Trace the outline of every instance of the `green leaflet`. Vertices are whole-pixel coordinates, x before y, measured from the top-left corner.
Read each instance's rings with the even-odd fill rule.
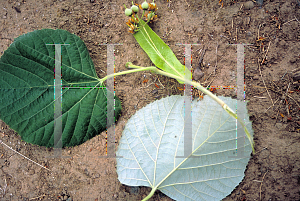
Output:
[[[147,186],[152,188],[151,193],[143,200],[148,200],[156,190],[159,190],[173,199],[180,201],[184,200],[186,201],[195,200],[199,201],[210,200],[208,201],[220,200],[229,195],[242,180],[244,176],[244,172],[252,151],[250,141],[246,138],[238,139],[244,141],[244,147],[238,147],[238,151],[243,151],[244,158],[234,158],[236,150],[236,132],[241,132],[245,135],[244,129],[230,115],[207,96],[201,101],[193,100],[192,105],[192,154],[195,158],[190,157],[184,158],[175,157],[184,155],[184,97],[176,95],[161,99],[150,104],[138,111],[128,121],[122,135],[117,152],[116,156],[124,156],[121,158],[117,158],[117,168],[118,178],[121,183],[131,186]],[[252,126],[248,116],[245,102],[240,103],[244,105],[242,112],[246,115],[244,124],[249,130],[251,136],[253,136]],[[218,97],[222,100],[227,103],[229,107],[234,108],[237,104],[237,100],[227,97]]]
[[[107,111],[113,111],[114,103],[109,103],[107,108],[107,92],[106,88],[102,86],[97,75],[92,61],[85,45],[79,37],[64,30],[43,29],[34,31],[18,37],[4,53],[0,60],[0,118],[21,136],[24,141],[43,146],[54,147],[54,77],[55,55],[54,46],[45,44],[71,44],[67,46],[61,46],[62,64],[61,63],[62,79],[62,86],[69,87],[79,87],[62,89],[62,147],[79,145],[103,131],[106,130],[106,115]],[[120,100],[115,96],[115,117],[119,116],[121,109]],[[90,86],[90,88],[79,89],[80,87]]]
[[[139,30],[137,33],[133,34],[135,38],[144,51],[145,51],[150,58],[154,65],[164,71],[172,74],[178,76],[184,77],[185,75],[185,66],[180,63],[170,48],[164,42],[144,21],[140,19],[139,26]],[[179,84],[184,82],[178,80]],[[192,75],[188,75],[189,78]]]

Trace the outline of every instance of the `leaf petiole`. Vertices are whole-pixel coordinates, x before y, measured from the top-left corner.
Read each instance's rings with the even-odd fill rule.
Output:
[[[131,70],[124,71],[108,75],[105,77],[101,79],[98,80],[102,83],[101,84],[106,80],[112,77],[118,76],[119,75],[123,75],[136,72],[144,71],[151,70],[149,71],[153,71],[157,68],[155,67],[141,67]]]
[[[243,122],[231,108],[223,101],[215,95],[198,83],[187,79],[184,78],[186,77],[179,76],[160,70],[157,68],[153,66],[149,67],[143,67],[135,65],[134,66],[131,62],[127,62],[126,65],[127,68],[134,68],[134,70],[130,70],[117,73],[113,75],[109,75],[104,78],[100,80],[105,80],[110,77],[136,72],[149,70],[157,74],[160,74],[178,80],[195,87],[200,90],[214,100],[231,116],[236,119],[237,119],[244,129],[245,132],[250,142],[253,152],[254,153],[255,153],[253,140],[249,132]]]
[[[151,192],[141,201],[146,201],[150,199],[154,194],[157,189],[156,188],[152,188]]]

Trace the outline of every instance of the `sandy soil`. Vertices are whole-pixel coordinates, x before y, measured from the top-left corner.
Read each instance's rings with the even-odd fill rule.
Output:
[[[228,44],[241,43],[253,44],[245,47],[245,68],[246,98],[253,123],[256,154],[252,156],[245,172],[245,178],[225,200],[271,200],[300,200],[300,163],[299,159],[300,145],[300,92],[296,69],[300,67],[300,21],[299,1],[295,0],[265,0],[260,8],[256,3],[253,7],[244,1],[223,0],[223,8],[218,0],[181,0],[175,1],[157,0],[159,20],[152,25],[154,30],[171,48],[183,64],[184,60],[184,46],[175,45],[179,43],[198,43],[193,48],[193,67],[197,68],[200,57],[200,50],[206,49],[201,68],[205,75],[199,81],[205,85],[235,85],[236,73],[236,47]],[[52,158],[54,150],[25,143],[17,134],[1,121],[0,130],[1,140],[13,149],[51,170],[44,169],[12,151],[2,144],[0,148],[0,200],[86,200],[90,201],[103,200],[141,200],[150,192],[150,188],[142,187],[130,187],[120,184],[117,178],[115,159],[98,157],[105,155],[105,131],[82,145],[63,149],[63,158]],[[106,70],[106,47],[97,45],[101,43],[123,43],[115,47],[115,58],[116,72],[125,70],[125,63],[130,61],[137,65],[148,66],[152,63],[127,30],[123,3],[130,7],[131,1],[120,1],[96,0],[92,3],[88,0],[32,0],[20,1],[5,0],[0,2],[0,56],[6,50],[15,38],[24,33],[43,28],[64,29],[79,36],[86,44],[93,60],[99,77],[104,77]],[[116,94],[122,101],[122,114],[116,124],[116,146],[121,136],[123,128],[128,120],[137,110],[158,99],[174,94],[183,94],[182,87],[175,80],[145,72],[116,77]],[[217,89],[215,94],[235,97],[235,91],[231,89]],[[150,199],[167,201],[171,199],[158,192]],[[194,96],[199,96],[199,91],[193,91]]]

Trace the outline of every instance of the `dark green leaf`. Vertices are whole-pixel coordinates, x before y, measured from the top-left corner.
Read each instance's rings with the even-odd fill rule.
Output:
[[[77,36],[66,31],[62,30],[43,29],[34,31],[18,37],[4,53],[0,60],[0,118],[14,130],[19,133],[24,141],[43,146],[54,147],[54,86],[55,46],[45,44],[70,44],[61,46],[62,64],[61,63],[62,79],[62,84],[65,88],[62,89],[62,146],[73,146],[78,145],[93,137],[106,129],[107,97],[107,89],[102,85],[97,76],[94,66],[84,42]],[[120,100],[116,97],[115,106],[115,117],[118,116],[121,110]],[[113,103],[108,103],[108,109],[113,108]],[[91,88],[80,88],[85,86]]]

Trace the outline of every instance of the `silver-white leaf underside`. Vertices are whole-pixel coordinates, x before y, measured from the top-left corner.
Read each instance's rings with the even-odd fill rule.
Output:
[[[118,178],[121,183],[131,186],[146,186],[157,189],[173,199],[182,201],[195,200],[221,200],[233,191],[234,188],[240,183],[244,176],[244,172],[252,151],[250,143],[239,123],[233,118],[216,103],[206,96],[202,101],[192,101],[192,141],[192,153],[186,157],[177,157],[184,156],[184,96],[171,96],[154,102],[136,112],[127,123],[122,135],[117,152],[117,156],[122,156],[122,158],[117,158],[117,168]],[[245,118],[244,122],[252,137],[253,135],[252,125],[248,116],[245,102],[240,102]],[[237,100],[227,97],[219,97],[231,108],[236,108]],[[243,147],[237,147],[237,140],[242,140],[244,142]],[[243,157],[236,157],[237,151],[243,154]],[[243,136],[238,139],[237,136]]]

